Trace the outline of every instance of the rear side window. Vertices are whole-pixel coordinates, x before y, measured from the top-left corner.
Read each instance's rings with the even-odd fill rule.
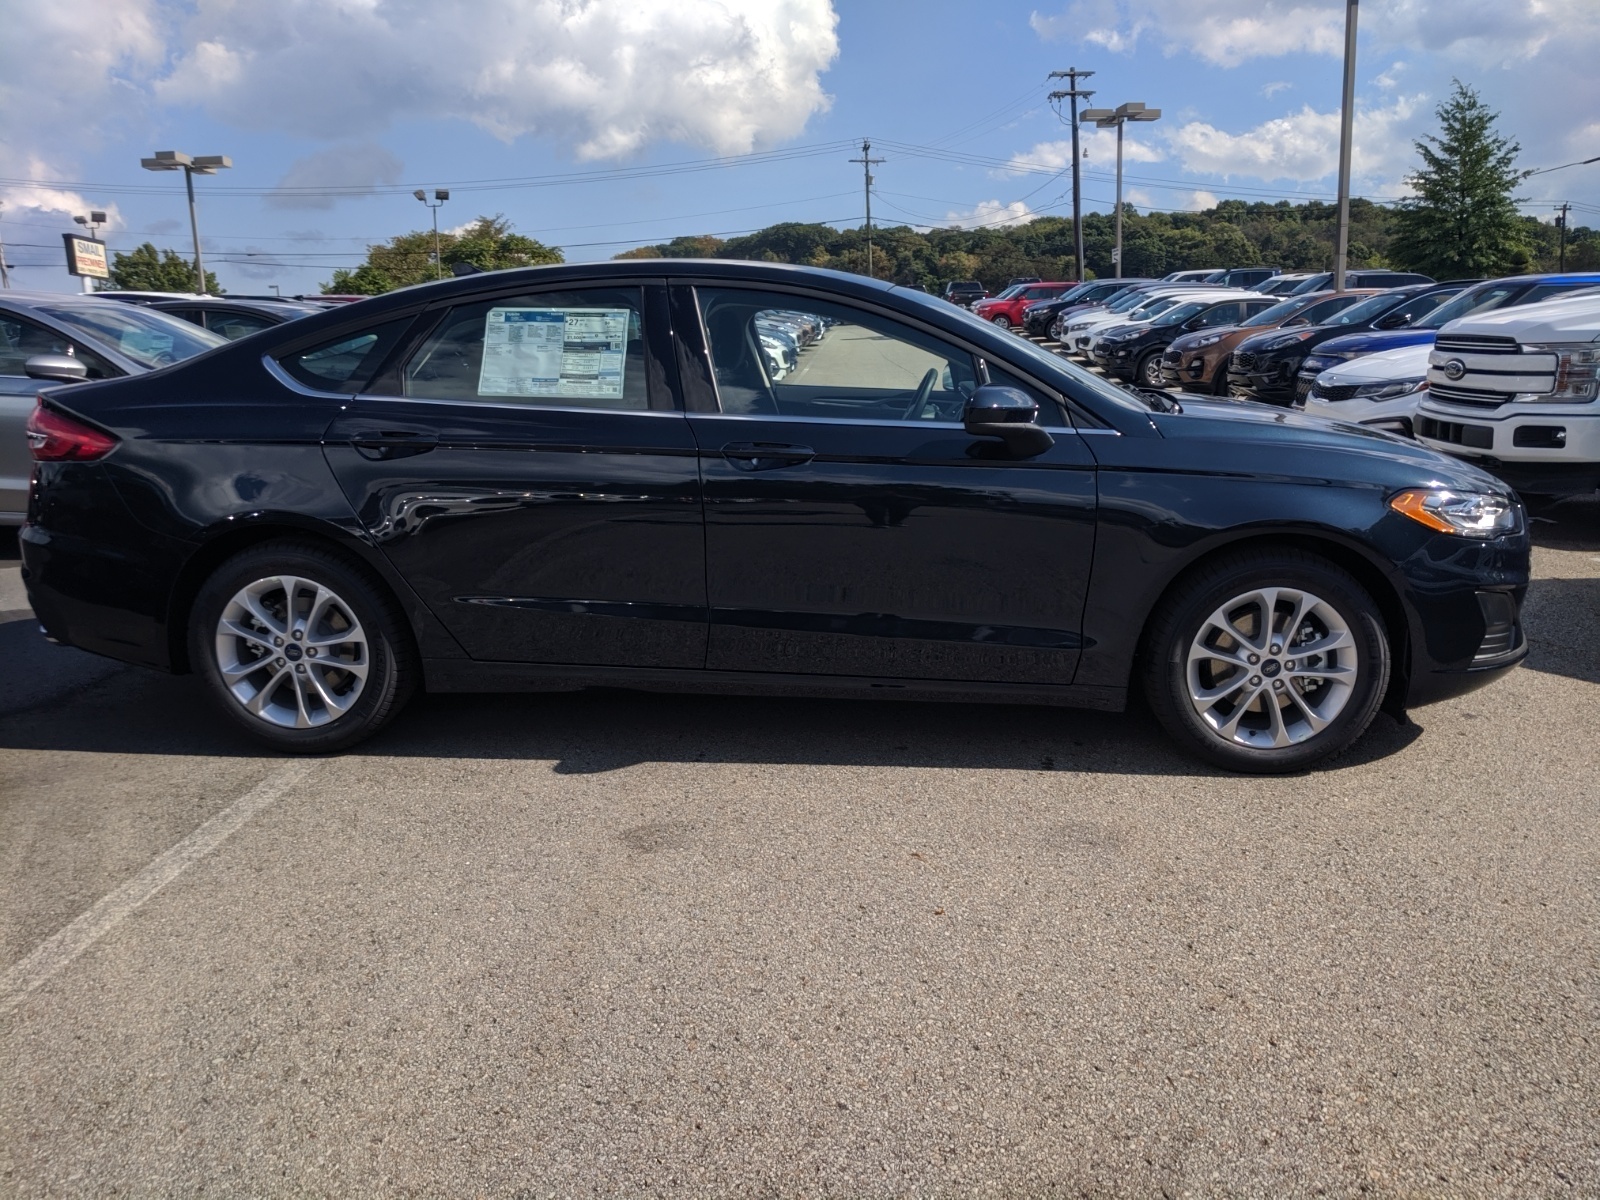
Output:
[[[347,332],[329,341],[281,358],[278,362],[294,379],[315,390],[353,394],[362,391],[412,323],[414,317],[409,316],[356,332]]]
[[[405,396],[422,398],[623,410],[650,409],[643,329],[642,290],[634,286],[528,294],[461,305],[449,311],[401,372]]]
[[[218,311],[214,310],[207,313],[206,322],[209,329],[232,341],[273,326],[273,321],[258,314],[233,311]]]

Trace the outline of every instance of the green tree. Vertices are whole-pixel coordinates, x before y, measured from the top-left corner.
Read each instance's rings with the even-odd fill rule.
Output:
[[[398,235],[385,244],[369,246],[367,261],[353,271],[341,269],[321,289],[324,294],[353,294],[372,295],[450,275],[454,263],[466,263],[486,271],[564,262],[561,250],[513,232],[510,223],[500,214],[480,217],[460,233],[440,232],[439,241],[441,264],[437,269],[433,261],[434,237],[431,229]]]
[[[154,245],[147,242],[128,253],[114,252],[107,285],[110,289],[168,292],[194,292],[195,272],[193,262],[180,256],[171,249],[158,252]],[[209,270],[206,274],[206,293],[214,295],[224,294],[214,275]]]
[[[1504,274],[1529,264],[1531,248],[1512,193],[1526,175],[1514,166],[1521,146],[1496,132],[1497,114],[1483,103],[1476,91],[1455,80],[1453,94],[1436,111],[1442,132],[1414,143],[1424,165],[1407,179],[1417,195],[1401,203],[1389,255],[1400,265],[1441,279]]]

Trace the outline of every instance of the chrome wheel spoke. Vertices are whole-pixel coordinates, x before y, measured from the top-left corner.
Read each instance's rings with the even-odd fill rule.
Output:
[[[1354,637],[1344,616],[1324,599],[1297,587],[1258,587],[1237,596],[1215,609],[1196,631],[1185,662],[1186,684],[1196,715],[1217,737],[1231,744],[1257,750],[1282,749],[1305,742],[1328,729],[1354,693],[1359,674]],[[1310,695],[1299,689],[1311,685]]]
[[[214,633],[215,663],[226,689],[247,713],[274,726],[299,729],[314,728],[338,719],[352,708],[363,693],[371,672],[366,635],[352,608],[334,590],[314,580],[288,575],[261,578],[239,590],[224,607]],[[246,659],[251,652],[262,652],[264,657]]]

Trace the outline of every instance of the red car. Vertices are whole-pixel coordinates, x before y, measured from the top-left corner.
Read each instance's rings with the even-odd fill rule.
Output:
[[[1024,309],[1031,303],[1055,298],[1076,285],[1076,281],[1038,282],[1018,285],[1004,290],[997,296],[977,301],[972,306],[972,311],[981,318],[1007,328],[1019,327],[1022,323]]]

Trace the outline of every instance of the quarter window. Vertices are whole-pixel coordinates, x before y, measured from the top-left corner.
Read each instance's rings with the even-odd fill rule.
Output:
[[[347,332],[331,340],[279,360],[284,369],[302,384],[317,390],[354,394],[363,390],[411,324],[414,317],[409,316],[354,333]]]
[[[729,413],[867,420],[959,420],[966,400],[978,384],[971,355],[921,331],[872,313],[809,297],[731,288],[697,288],[722,412]]]
[[[607,288],[532,294],[478,302],[451,309],[406,365],[401,377],[405,396],[558,407],[642,410],[650,408],[643,335],[642,296],[639,288]]]

